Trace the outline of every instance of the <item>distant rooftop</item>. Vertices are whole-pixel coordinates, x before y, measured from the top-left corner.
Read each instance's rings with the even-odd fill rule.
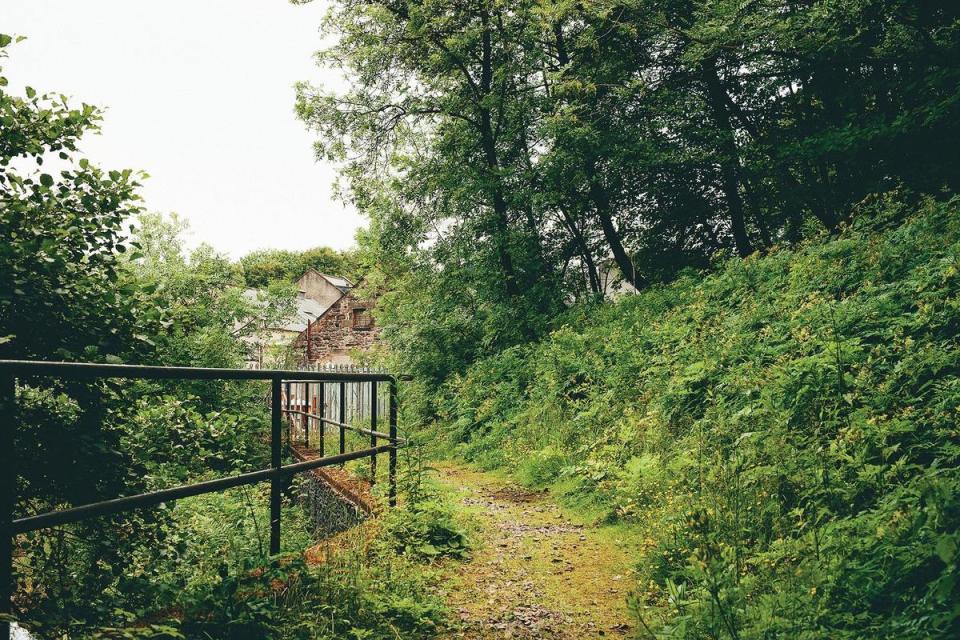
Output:
[[[294,317],[288,318],[277,326],[270,328],[284,330],[286,331],[301,332],[306,329],[308,322],[312,322],[326,311],[330,305],[324,305],[312,299],[299,296],[296,300],[296,306]],[[248,289],[244,291],[244,296],[257,304],[263,304],[259,297],[259,292],[255,289]]]
[[[325,279],[330,284],[338,289],[343,293],[347,292],[355,286],[347,278],[340,276],[334,276],[320,272],[314,269],[309,269],[305,274],[311,272],[315,273]]]

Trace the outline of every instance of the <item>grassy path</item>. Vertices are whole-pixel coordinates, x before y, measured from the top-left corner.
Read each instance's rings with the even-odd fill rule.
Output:
[[[485,640],[504,638],[554,640],[625,637],[634,629],[626,604],[626,596],[631,584],[631,559],[634,542],[626,530],[619,527],[597,527],[578,521],[551,501],[548,494],[521,489],[498,474],[480,472],[452,464],[438,465],[440,483],[472,516],[480,530],[473,536],[478,544],[469,562],[449,564],[443,588],[454,619],[460,623],[446,638]]]

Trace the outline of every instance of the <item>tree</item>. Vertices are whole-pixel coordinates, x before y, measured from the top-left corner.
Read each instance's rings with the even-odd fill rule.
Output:
[[[356,206],[373,216],[388,215],[373,225],[395,236],[391,243],[401,255],[414,256],[428,246],[430,258],[417,263],[461,291],[463,309],[470,309],[474,291],[489,305],[484,310],[492,324],[485,340],[501,345],[536,335],[543,327],[542,317],[557,311],[563,292],[557,285],[564,249],[545,242],[543,210],[532,203],[529,120],[537,111],[528,73],[539,53],[525,47],[533,20],[530,2],[508,8],[493,2],[443,4],[347,2],[331,16],[328,28],[341,34],[338,46],[322,54],[325,60],[350,67],[357,81],[346,95],[327,94],[305,85],[299,88],[298,113],[321,137],[317,152],[342,163]]]
[[[540,335],[566,304],[596,298],[611,264],[635,288],[670,279],[686,267],[708,269],[718,251],[746,256],[819,230],[836,231],[863,198],[902,184],[908,193],[952,192],[960,174],[960,31],[956,3],[895,0],[741,2],[732,0],[599,0],[590,3],[390,0],[345,0],[335,4],[326,27],[337,40],[319,59],[350,72],[351,89],[340,96],[301,85],[297,105],[299,116],[319,134],[318,154],[341,163],[350,198],[372,220],[367,245],[390,253],[391,276],[431,291],[408,316],[387,310],[386,334],[414,336],[419,330],[402,324],[443,313],[474,318],[479,331],[464,331],[459,323],[439,346],[443,371],[457,371],[445,356],[495,351]]]
[[[151,353],[150,340],[144,332],[154,326],[151,310],[138,308],[128,288],[120,282],[119,257],[133,245],[122,234],[125,221],[139,210],[138,175],[129,170],[104,172],[77,155],[77,142],[84,133],[96,130],[101,114],[89,104],[73,109],[62,95],[40,94],[28,86],[23,97],[8,93],[6,78],[0,77],[0,237],[0,357],[48,360],[110,361],[137,360]],[[108,382],[19,379],[17,389],[21,428],[14,433],[14,457],[5,456],[16,478],[15,515],[21,517],[144,490],[144,480],[134,461],[120,449],[123,403],[116,386]],[[133,545],[150,543],[148,513],[89,521],[69,528],[18,538],[18,569],[31,577],[37,588],[19,591],[15,602],[33,610],[51,626],[95,615],[104,604],[104,591],[129,562]],[[0,57],[5,57],[14,38],[0,34]],[[17,462],[30,455],[30,466]],[[87,571],[96,562],[101,571]]]
[[[270,249],[254,251],[242,257],[240,261],[244,280],[248,286],[258,288],[267,286],[272,282],[281,281],[289,283],[294,282],[308,270],[314,269],[322,273],[347,277],[357,281],[362,275],[358,271],[355,259],[348,253],[338,252],[328,247],[318,247],[300,252]]]
[[[8,81],[0,76],[0,234],[6,240],[0,244],[0,357],[19,358],[103,360],[123,358],[146,346],[136,339],[137,311],[116,288],[118,255],[130,246],[123,236],[123,222],[139,210],[138,175],[129,170],[104,172],[76,155],[78,139],[87,131],[96,131],[101,113],[89,105],[71,109],[63,95],[41,94],[27,86],[25,98],[14,96],[5,89]],[[0,34],[0,56],[4,57],[13,38]],[[62,171],[44,171],[44,164],[64,164]]]
[[[187,255],[182,238],[188,227],[187,222],[175,215],[168,218],[156,213],[143,213],[138,217],[133,239],[140,249],[122,262],[122,283],[139,308],[152,309],[161,320],[163,329],[151,336],[154,346],[153,361],[161,365],[233,368],[242,366],[253,343],[266,338],[269,330],[288,320],[295,310],[296,289],[290,281],[272,281],[255,295],[251,295],[235,264],[208,245],[202,244]],[[182,393],[197,396],[202,406],[213,407],[235,404],[249,387],[219,381],[182,382],[176,386]]]

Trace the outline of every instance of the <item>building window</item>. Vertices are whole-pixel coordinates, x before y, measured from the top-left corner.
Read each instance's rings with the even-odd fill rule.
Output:
[[[354,308],[352,311],[352,328],[356,330],[368,330],[372,328],[373,324],[373,319],[368,309],[360,308]]]

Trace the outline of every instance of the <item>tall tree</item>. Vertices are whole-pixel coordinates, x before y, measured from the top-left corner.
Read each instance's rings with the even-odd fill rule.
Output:
[[[706,268],[719,250],[742,256],[800,238],[813,224],[834,231],[865,196],[902,185],[921,193],[956,189],[960,165],[960,43],[957,5],[946,1],[850,0],[740,2],[734,0],[615,0],[500,3],[489,0],[344,0],[335,4],[326,27],[337,40],[319,58],[350,72],[351,90],[339,96],[300,86],[298,113],[319,135],[318,152],[341,162],[350,197],[372,220],[368,246],[391,247],[400,265],[395,275],[418,269],[416,282],[440,282],[426,306],[443,299],[446,312],[476,315],[480,332],[460,332],[478,344],[451,350],[464,357],[534,337],[566,303],[600,294],[611,268],[636,287],[670,278],[684,267]]]
[[[499,335],[529,336],[537,331],[534,315],[556,307],[561,297],[553,284],[559,270],[555,254],[545,255],[538,209],[530,202],[529,145],[526,136],[537,95],[530,85],[529,68],[540,68],[530,60],[541,53],[526,48],[532,8],[526,4],[510,6],[485,1],[453,3],[398,3],[344,2],[327,25],[340,36],[338,45],[321,56],[324,60],[351,67],[356,79],[347,95],[328,95],[302,85],[297,106],[301,117],[321,134],[320,152],[344,163],[358,205],[371,190],[386,190],[382,182],[394,180],[389,190],[417,220],[418,232],[408,237],[408,249],[416,250],[435,242],[434,258],[455,261],[442,266],[446,273],[458,266],[460,257],[470,253],[472,280],[500,310]],[[454,245],[458,248],[446,254],[439,248]]]

